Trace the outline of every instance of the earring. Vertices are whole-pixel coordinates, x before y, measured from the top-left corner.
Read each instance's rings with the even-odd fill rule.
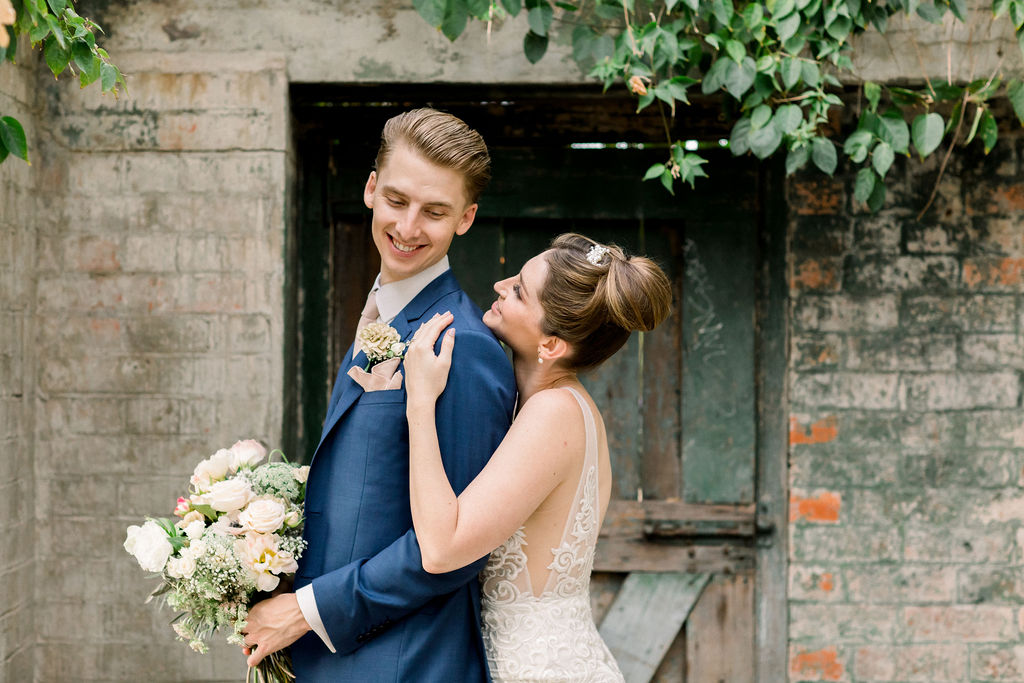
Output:
[[[538,362],[539,364],[543,364],[543,359],[539,354],[538,356]]]

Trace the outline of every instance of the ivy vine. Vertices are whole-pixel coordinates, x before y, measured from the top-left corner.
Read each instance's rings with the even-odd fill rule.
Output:
[[[0,0],[0,67],[7,61],[14,62],[20,36],[28,39],[33,46],[41,48],[47,65],[56,78],[66,71],[78,76],[81,88],[98,81],[104,93],[118,94],[120,88],[127,88],[124,76],[111,61],[108,52],[96,44],[95,31],[103,32],[96,23],[76,13],[72,0]],[[12,155],[29,163],[29,153],[26,135],[22,124],[12,116],[0,116],[0,164]]]
[[[966,0],[716,0],[413,0],[419,14],[454,42],[472,19],[491,22],[526,12],[529,29],[522,44],[527,60],[536,64],[545,54],[554,29],[571,30],[572,55],[582,70],[603,83],[606,90],[621,81],[637,99],[637,112],[655,103],[672,117],[694,87],[704,95],[723,94],[736,114],[728,143],[733,155],[752,154],[760,159],[784,152],[787,175],[811,164],[830,176],[835,171],[840,151],[858,168],[853,196],[875,212],[885,203],[885,179],[897,155],[929,157],[947,142],[943,171],[954,146],[980,140],[986,155],[998,141],[998,125],[991,108],[994,98],[1007,97],[1020,123],[1024,126],[1024,83],[1016,78],[1005,79],[1000,70],[964,85],[936,78],[915,89],[862,83],[863,107],[855,130],[841,143],[826,135],[830,113],[845,107],[839,75],[853,72],[850,38],[867,30],[886,32],[890,18],[901,13],[939,24],[949,12],[960,22],[969,22]],[[669,192],[704,175],[706,159],[671,137],[666,124],[668,157],[647,169],[644,180],[659,180]],[[996,19],[1008,17],[1024,54],[1024,0],[995,0],[990,9]]]

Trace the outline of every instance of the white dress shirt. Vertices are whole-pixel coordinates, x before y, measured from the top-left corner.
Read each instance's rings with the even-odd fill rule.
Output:
[[[382,285],[378,274],[371,291],[377,291],[376,298],[379,313],[378,322],[390,323],[427,285],[449,269],[449,260],[446,254],[442,259],[435,264],[407,278]],[[312,584],[308,584],[295,592],[300,610],[313,631],[317,634],[332,653],[336,651],[319,615]]]

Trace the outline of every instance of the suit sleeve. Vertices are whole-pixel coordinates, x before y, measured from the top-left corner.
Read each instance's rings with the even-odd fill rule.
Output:
[[[340,654],[351,652],[376,633],[416,610],[435,597],[450,593],[475,578],[486,562],[486,556],[472,564],[450,573],[433,575],[422,570],[419,546],[411,529],[375,556],[361,559],[314,579],[312,583],[318,611],[331,641]],[[515,398],[514,379],[503,351],[493,338],[480,332],[459,330],[456,323],[456,341],[451,372],[446,389],[438,401],[436,416],[440,448],[447,475],[456,493],[460,493],[482,469],[505,435],[510,425]]]

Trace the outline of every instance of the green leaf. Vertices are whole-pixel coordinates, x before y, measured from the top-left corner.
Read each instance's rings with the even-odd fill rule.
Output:
[[[984,109],[980,106],[976,106],[974,120],[965,141],[965,144],[969,144],[974,138],[977,132]]]
[[[817,88],[820,83],[820,72],[818,64],[813,61],[803,61],[801,64],[801,78],[808,87],[813,88]]]
[[[642,95],[638,98],[637,113],[638,113],[648,106],[654,101],[655,97],[655,93],[649,90],[648,93],[644,95]]]
[[[9,155],[8,151],[1,138],[0,140],[0,163],[3,163]]]
[[[1013,80],[1008,83],[1007,90],[1007,96],[1013,107],[1015,113],[1022,126],[1024,126],[1024,82]]]
[[[826,27],[826,32],[834,39],[841,42],[849,37],[852,24],[850,17],[840,16]]]
[[[778,147],[782,140],[782,133],[773,125],[768,125],[752,131],[749,137],[750,150],[760,159],[764,159],[771,155]]]
[[[524,38],[524,52],[527,58],[532,64],[536,64],[544,55],[548,46],[548,38],[545,36],[541,36],[529,31]]]
[[[801,63],[799,59],[791,57],[783,60],[781,70],[783,84],[787,90],[792,90],[795,85],[799,82],[801,75]]]
[[[738,65],[730,60],[727,62],[728,66],[724,84],[725,88],[732,96],[738,100],[742,98],[743,94],[748,90],[753,83],[756,75],[756,65],[754,61],[751,57],[744,57],[742,64]]]
[[[863,202],[867,201],[873,191],[876,180],[876,176],[873,170],[868,167],[863,167],[858,172],[856,176],[854,191],[854,196],[855,200]]]
[[[1014,0],[1009,7],[1009,14],[1015,29],[1019,31],[1024,24],[1024,4],[1019,0]]]
[[[528,15],[528,21],[530,29],[539,36],[546,36],[553,19],[553,8],[546,2],[529,10]]]
[[[756,64],[756,70],[760,73],[766,73],[770,74],[773,73],[776,66],[776,62],[774,57],[770,55],[766,55],[757,59]]]
[[[64,32],[58,21],[53,15],[47,14],[45,19],[54,37],[63,48],[67,49],[67,44],[65,38]]]
[[[712,5],[712,10],[715,17],[722,25],[727,26],[729,25],[734,14],[734,8],[732,0],[713,0]]]
[[[788,15],[796,9],[796,4],[795,0],[777,0],[774,5],[774,7],[770,10],[773,15],[777,17],[784,17]],[[758,3],[750,3],[754,5]]]
[[[865,98],[869,101],[870,111],[875,112],[877,109],[881,94],[881,86],[876,83],[868,81],[864,83],[864,88]]]
[[[850,155],[857,164],[867,156],[867,147],[873,142],[873,136],[868,130],[858,129],[848,137],[843,146],[844,151],[849,157]]]
[[[751,123],[749,118],[743,117],[737,121],[734,125],[730,135],[729,148],[734,156],[740,156],[746,153],[750,148],[750,143]]]
[[[801,14],[798,12],[792,12],[791,14],[775,21],[775,28],[779,41],[784,43],[796,34],[800,26]]]
[[[772,111],[770,107],[762,104],[754,109],[750,116],[752,128],[756,130],[761,128],[771,120],[772,116]]]
[[[470,13],[475,18],[486,21],[489,17],[491,4],[490,0],[466,0],[467,6]]]
[[[44,51],[45,60],[52,73],[56,76],[60,75],[68,65],[70,58],[70,53],[59,44],[53,37],[47,39]]]
[[[193,505],[193,508],[198,511],[206,517],[212,521],[216,521],[218,517],[217,512],[209,505]]]
[[[103,92],[110,92],[115,88],[120,74],[116,66],[105,63],[101,63],[101,86]]]
[[[913,142],[919,154],[922,159],[931,154],[940,144],[943,136],[944,123],[942,117],[937,113],[933,112],[926,114],[921,114],[914,118],[911,128],[911,134]]]
[[[833,174],[837,165],[837,156],[835,146],[830,140],[820,137],[816,137],[811,142],[811,156],[814,163],[819,169],[829,175]]]
[[[886,193],[885,182],[876,182],[870,195],[867,200],[868,208],[875,214],[884,204]]]
[[[44,21],[40,21],[40,22],[32,26],[29,31],[30,42],[34,44],[40,42],[48,35],[49,35],[51,30],[48,24]]]
[[[82,71],[88,70],[91,66],[94,55],[91,49],[85,41],[81,40],[77,40],[72,43],[71,53],[78,68]]]
[[[522,8],[522,0],[501,0],[503,8],[512,16],[517,16]]]
[[[989,110],[985,110],[982,118],[980,130],[980,136],[984,146],[985,154],[988,154],[995,145],[998,137],[998,126],[995,119]]]
[[[81,87],[86,87],[100,78],[101,74],[101,67],[102,63],[99,57],[94,57],[88,69],[81,71],[79,75]]]
[[[440,27],[444,19],[446,4],[445,0],[413,0],[413,6],[423,19],[431,26],[436,28]]]
[[[918,15],[926,21],[935,24],[941,24],[942,22],[943,11],[939,9],[936,4],[930,2],[919,5],[916,11]]]
[[[889,110],[879,118],[883,130],[880,133],[879,137],[890,145],[896,153],[907,154],[908,152],[910,140],[910,131],[900,112],[896,110]]]
[[[690,184],[692,189],[695,185],[694,181],[698,177],[707,177],[706,172],[700,167],[708,161],[695,153],[687,153],[677,162],[679,166],[681,180]]]
[[[469,17],[469,9],[465,0],[449,0],[444,18],[441,25],[441,32],[451,41],[455,41],[461,33],[465,30]]]
[[[764,20],[764,13],[762,5],[756,2],[749,2],[743,12],[744,23],[749,30],[754,31],[759,29]]]
[[[677,76],[670,80],[666,85],[667,91],[676,99],[688,103],[687,87],[694,82],[693,79],[682,76]]]
[[[0,140],[9,153],[28,162],[29,161],[26,136],[23,128],[19,121],[9,116],[5,116],[0,119]]]
[[[802,121],[802,111],[798,105],[790,103],[783,105],[777,109],[774,115],[774,124],[782,133],[787,134],[791,133],[799,126]]]
[[[872,153],[872,165],[880,178],[884,178],[892,164],[895,156],[893,150],[885,141],[877,143]]]
[[[790,149],[787,155],[785,164],[787,177],[805,166],[809,158],[809,151],[807,146],[801,146],[801,147]]]
[[[667,168],[660,177],[662,184],[669,192],[669,193],[674,195],[673,178],[671,173]]]
[[[736,40],[728,40],[725,44],[725,49],[728,54],[737,64],[741,63],[746,55],[746,48],[744,44]]]
[[[951,11],[957,19],[965,23],[967,22],[967,18],[968,10],[966,0],[950,0],[949,6]]]
[[[655,163],[648,169],[643,178],[643,181],[645,181],[660,177],[666,169],[665,165],[661,163]]]
[[[702,83],[702,90],[703,94],[708,95],[716,92],[723,86],[729,65],[735,66],[735,62],[724,58],[720,58],[713,62],[704,77]]]

